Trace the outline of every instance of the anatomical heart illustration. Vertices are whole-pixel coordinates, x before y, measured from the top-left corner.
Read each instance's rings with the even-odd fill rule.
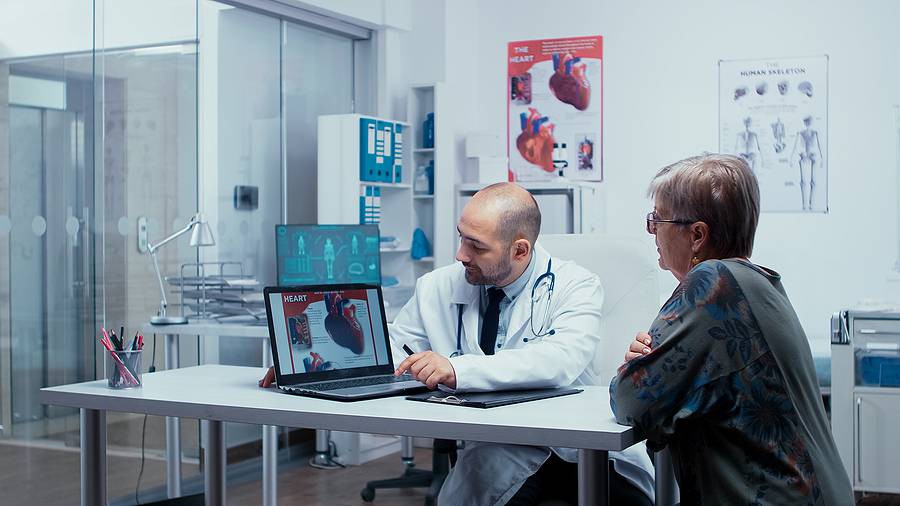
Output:
[[[342,298],[339,293],[329,293],[324,296],[328,313],[325,319],[325,327],[328,334],[335,343],[350,350],[357,355],[363,353],[365,346],[365,337],[360,323],[356,316],[356,306],[348,300]]]
[[[550,122],[548,116],[542,116],[535,108],[529,108],[527,113],[521,113],[520,118],[521,132],[516,141],[516,145],[519,152],[525,160],[550,172],[554,172],[553,159],[553,147],[554,143],[553,132],[554,125]]]
[[[507,51],[507,115],[508,135],[507,139],[508,173],[510,181],[552,181],[562,179],[586,181],[602,181],[603,177],[603,37],[596,35],[508,42]]]
[[[581,58],[575,57],[568,53],[562,56],[558,53],[553,53],[553,64],[554,72],[549,81],[549,87],[559,100],[572,106],[581,111],[585,110],[589,107],[591,89],[586,72],[587,64],[581,61]]]

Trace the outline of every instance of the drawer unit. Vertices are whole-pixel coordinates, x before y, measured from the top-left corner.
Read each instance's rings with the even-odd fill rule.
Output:
[[[900,419],[900,313],[845,311],[832,316],[832,430],[841,458],[856,491],[900,493],[900,431],[897,424]]]

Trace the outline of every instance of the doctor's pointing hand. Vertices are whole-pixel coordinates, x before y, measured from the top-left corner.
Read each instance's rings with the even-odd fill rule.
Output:
[[[456,378],[455,371],[449,359],[432,351],[426,351],[412,354],[399,364],[394,374],[398,376],[408,371],[415,379],[423,383],[430,389],[435,389],[440,383],[451,389],[456,389]]]

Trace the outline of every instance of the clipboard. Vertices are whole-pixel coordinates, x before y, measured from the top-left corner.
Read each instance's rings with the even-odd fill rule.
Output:
[[[580,393],[582,389],[563,387],[559,388],[520,390],[513,390],[494,392],[453,393],[436,391],[407,396],[407,400],[480,408],[489,408],[525,402]]]

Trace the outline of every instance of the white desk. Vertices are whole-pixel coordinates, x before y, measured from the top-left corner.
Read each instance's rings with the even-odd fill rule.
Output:
[[[81,408],[81,505],[106,504],[105,411],[116,411],[201,419],[206,425],[205,488],[207,504],[225,504],[225,465],[222,421],[436,438],[488,441],[501,443],[579,448],[579,505],[605,505],[608,501],[608,451],[625,449],[641,440],[632,428],[616,424],[611,416],[607,387],[588,387],[580,394],[484,410],[455,406],[416,403],[397,397],[347,403],[288,395],[274,389],[259,389],[257,383],[262,371],[258,368],[215,365],[205,365],[143,375],[143,388],[128,390],[109,390],[105,380],[45,388],[40,391],[41,403]]]
[[[155,325],[147,323],[140,330],[145,334],[165,334],[164,357],[165,370],[179,369],[178,346],[178,336],[224,336],[262,339],[262,367],[268,367],[273,364],[267,325],[222,324],[214,321],[203,321],[174,325]],[[262,425],[262,435],[263,479],[262,483],[263,497],[262,506],[275,506],[277,497],[277,426]],[[172,498],[181,497],[181,459],[180,424],[178,417],[170,416],[166,418],[166,455],[167,497]]]

